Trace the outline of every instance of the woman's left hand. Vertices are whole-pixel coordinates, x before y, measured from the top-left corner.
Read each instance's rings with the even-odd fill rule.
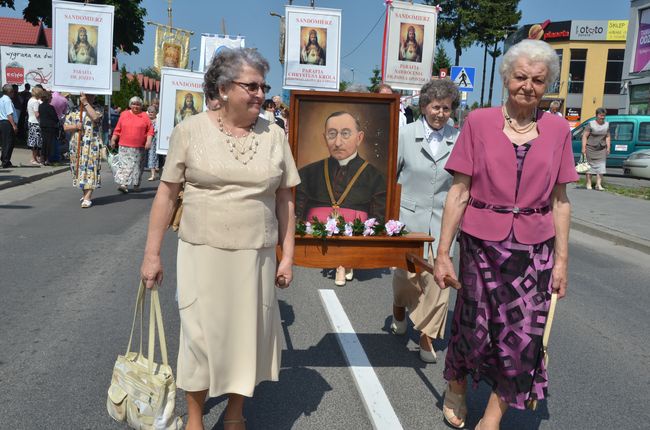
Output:
[[[552,291],[558,293],[558,298],[562,298],[565,297],[567,288],[568,281],[567,276],[567,269],[566,265],[562,264],[555,264],[552,271]]]
[[[288,288],[292,280],[292,262],[287,260],[282,259],[279,263],[276,274],[276,287],[283,289]]]

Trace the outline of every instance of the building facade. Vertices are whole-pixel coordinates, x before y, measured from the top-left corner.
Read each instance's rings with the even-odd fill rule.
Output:
[[[521,28],[506,41],[506,47],[526,38],[545,40],[555,49],[560,58],[561,68],[559,78],[550,87],[541,104],[541,108],[547,109],[551,101],[558,100],[561,104],[560,110],[573,127],[594,115],[597,108],[604,107],[610,115],[625,111],[626,101],[622,77],[628,27],[628,20],[595,21],[591,19],[554,22],[547,21],[543,23],[527,25]]]
[[[623,70],[623,80],[626,91],[626,109],[624,113],[644,115],[650,114],[649,104],[650,100],[650,0],[632,0],[630,5],[629,36],[627,42]]]

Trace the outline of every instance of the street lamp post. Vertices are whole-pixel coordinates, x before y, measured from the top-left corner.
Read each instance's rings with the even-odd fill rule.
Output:
[[[351,70],[352,74],[352,81],[353,83],[355,82],[354,75],[355,77],[354,72],[354,68],[349,69]]]
[[[190,51],[190,56],[192,55],[192,51],[196,51],[197,49],[197,47],[191,47],[189,51]],[[193,65],[194,61],[192,58],[190,62],[191,64],[191,72],[193,72]]]

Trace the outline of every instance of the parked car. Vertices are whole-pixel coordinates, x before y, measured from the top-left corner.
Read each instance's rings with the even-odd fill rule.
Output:
[[[637,151],[630,155],[623,163],[624,175],[649,179],[650,179],[650,148],[645,150]]]
[[[622,167],[623,163],[633,152],[645,149],[650,149],[650,116],[642,115],[608,115],[605,120],[610,123],[611,145],[611,150],[610,154],[607,158],[607,167]],[[582,149],[582,136],[587,123],[596,117],[592,117],[582,123],[572,131],[572,144],[575,161],[578,161],[581,155]]]

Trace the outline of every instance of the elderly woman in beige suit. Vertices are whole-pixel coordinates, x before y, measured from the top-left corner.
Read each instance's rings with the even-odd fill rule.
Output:
[[[398,163],[397,167],[398,181],[401,185],[400,220],[405,223],[409,231],[428,233],[435,238],[439,237],[444,203],[453,178],[444,168],[447,160],[459,134],[455,128],[447,124],[452,111],[458,107],[460,97],[456,86],[448,79],[428,81],[421,89],[419,104],[422,114],[420,119],[401,128],[399,134]],[[449,289],[440,290],[429,273],[417,275],[396,268],[393,279],[394,303],[391,331],[396,334],[405,334],[407,329],[406,309],[410,310],[410,317],[416,330],[420,331],[420,358],[426,362],[436,362],[436,356],[431,339],[443,338],[448,310]],[[430,243],[425,248],[424,256],[432,264],[435,255]]]

